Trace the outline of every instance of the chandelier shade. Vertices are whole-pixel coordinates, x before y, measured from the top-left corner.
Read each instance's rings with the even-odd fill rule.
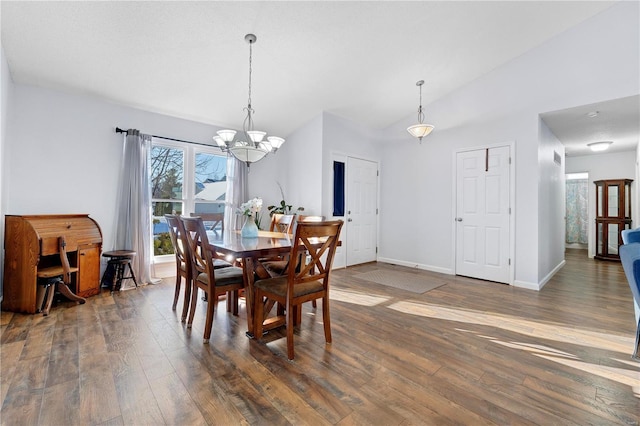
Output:
[[[251,100],[252,66],[252,45],[257,41],[257,37],[253,34],[247,34],[244,39],[249,45],[249,69],[248,104],[244,109],[247,115],[244,120],[242,132],[228,129],[217,131],[217,136],[213,136],[213,139],[221,150],[246,163],[248,167],[253,163],[262,160],[268,153],[275,153],[282,145],[286,140],[276,136],[267,136],[267,132],[254,130],[253,117],[254,111]]]
[[[433,130],[434,126],[430,124],[423,123],[425,118],[422,106],[422,85],[424,84],[424,80],[419,80],[416,84],[420,89],[420,101],[418,111],[418,124],[414,125],[408,127],[407,130],[413,137],[417,138],[421,143],[422,138],[430,134]]]

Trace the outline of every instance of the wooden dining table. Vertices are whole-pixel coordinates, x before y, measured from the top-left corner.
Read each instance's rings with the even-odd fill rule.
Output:
[[[244,274],[247,323],[247,335],[253,339],[256,319],[253,312],[254,304],[254,295],[253,286],[255,279],[264,279],[272,277],[259,259],[271,258],[275,256],[283,256],[290,253],[292,241],[292,236],[286,233],[265,231],[259,230],[257,238],[242,238],[240,231],[226,230],[222,232],[207,231],[211,251],[227,256],[227,260],[241,260]],[[266,319],[262,318],[264,330],[272,329],[284,324],[284,318],[280,317]],[[269,312],[265,308],[265,313]]]

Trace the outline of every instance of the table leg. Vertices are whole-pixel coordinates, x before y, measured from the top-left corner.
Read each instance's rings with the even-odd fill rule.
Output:
[[[253,312],[254,308],[254,296],[253,292],[254,276],[254,260],[251,258],[245,258],[243,261],[243,269],[245,284],[245,297],[247,321],[247,336],[254,339],[254,316]]]

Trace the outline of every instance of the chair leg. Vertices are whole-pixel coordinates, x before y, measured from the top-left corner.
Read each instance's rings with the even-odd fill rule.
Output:
[[[317,303],[315,299],[313,300],[312,301],[312,306],[313,308],[317,308]]]
[[[187,276],[185,279],[185,287],[184,294],[183,309],[181,317],[181,322],[185,323],[189,311],[189,307],[191,300],[192,286],[191,279]]]
[[[294,359],[293,333],[294,329],[295,310],[293,306],[289,306],[286,310],[286,324],[287,346],[287,354],[289,361]]]
[[[255,288],[254,293],[254,329],[254,338],[258,340],[262,339],[263,331],[263,315],[264,310],[261,292]]]
[[[181,285],[182,277],[180,274],[180,270],[178,270],[176,276],[176,281],[175,285],[174,298],[172,306],[172,310],[175,311],[176,309],[177,304],[181,288]]]
[[[325,294],[325,297],[322,298],[323,320],[324,326],[325,339],[327,343],[331,343],[332,341],[329,308],[329,299],[328,294]]]
[[[56,283],[56,290],[69,299],[73,301],[79,302],[80,304],[84,304],[86,301],[86,299],[82,297],[78,296],[72,292],[64,281],[61,280]]]
[[[49,283],[46,287],[46,302],[43,309],[43,316],[48,316],[52,303],[55,291],[55,289],[54,285],[50,284]]]
[[[195,282],[192,286],[191,303],[187,324],[187,328],[192,328],[192,325],[194,317],[195,311],[198,295],[198,288],[195,284]]]
[[[215,295],[211,295],[211,297],[208,297],[209,300],[207,304],[207,309],[205,323],[205,327],[203,339],[203,343],[209,343],[212,329],[213,318],[215,313],[215,308],[217,304],[218,299]],[[209,293],[205,291],[205,295]]]

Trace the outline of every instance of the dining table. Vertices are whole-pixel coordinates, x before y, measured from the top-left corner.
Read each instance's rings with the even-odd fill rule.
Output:
[[[271,278],[270,274],[260,260],[289,254],[292,242],[292,235],[285,233],[259,230],[257,238],[242,238],[240,231],[226,230],[221,232],[207,231],[210,248],[213,252],[223,256],[228,261],[240,260],[242,265],[244,275],[247,324],[247,336],[254,338],[255,323],[256,319],[254,315],[254,296],[253,285],[256,279],[262,279]],[[267,319],[262,318],[264,331],[284,325],[284,317],[278,316]],[[269,312],[272,306],[265,310],[265,315]]]

